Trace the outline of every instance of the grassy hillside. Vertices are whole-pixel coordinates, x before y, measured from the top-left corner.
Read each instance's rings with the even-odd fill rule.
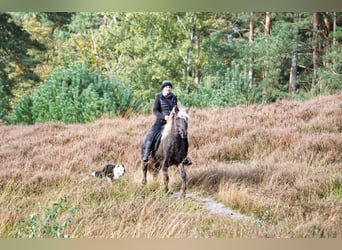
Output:
[[[87,125],[57,123],[28,126],[0,126],[0,237],[61,237],[65,236],[78,238],[167,237],[187,238],[206,237],[305,237],[309,238],[330,237],[342,238],[342,94],[302,102],[282,100],[270,105],[258,105],[229,108],[191,109],[191,120],[189,126],[190,156],[194,164],[187,168],[189,192],[211,197],[242,213],[255,218],[255,222],[236,221],[231,218],[208,213],[194,200],[177,200],[163,193],[163,187],[149,175],[147,187],[140,189],[140,183],[142,175],[140,165],[140,139],[153,123],[154,116],[138,116],[129,118],[101,119]],[[92,171],[101,170],[106,163],[125,163],[127,174],[122,178],[111,183],[89,176]],[[170,187],[174,192],[180,189],[180,178],[176,167],[170,170]]]

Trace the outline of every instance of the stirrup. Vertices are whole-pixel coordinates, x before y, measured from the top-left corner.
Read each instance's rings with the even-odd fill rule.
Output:
[[[184,165],[188,165],[188,166],[192,165],[192,161],[188,158],[186,158],[183,162]]]

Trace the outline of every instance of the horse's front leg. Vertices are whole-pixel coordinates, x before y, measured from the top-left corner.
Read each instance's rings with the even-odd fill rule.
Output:
[[[182,180],[181,193],[181,198],[185,198],[186,194],[187,185],[186,181],[187,175],[185,170],[184,165],[182,162],[178,167]]]
[[[147,181],[146,179],[147,177],[147,170],[148,166],[147,164],[149,163],[142,161],[142,168],[143,174],[142,185],[145,185]]]
[[[166,164],[164,162],[162,170],[163,172],[164,188],[164,189],[167,194],[169,190],[168,187],[169,181],[168,168]]]
[[[160,163],[158,162],[156,162],[153,169],[153,177],[155,181],[156,179],[160,169]]]

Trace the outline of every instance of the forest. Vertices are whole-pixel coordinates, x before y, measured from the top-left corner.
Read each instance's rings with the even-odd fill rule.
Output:
[[[263,103],[270,103],[283,99],[305,100],[321,95],[327,95],[340,92],[342,88],[342,15],[338,12],[233,12],[21,12],[2,12],[0,16],[0,124],[31,124],[60,121],[67,123],[86,123],[102,117],[128,117],[134,114],[150,113],[153,100],[164,79],[170,79],[174,87],[174,91],[182,105],[200,108],[211,107],[227,107]]]

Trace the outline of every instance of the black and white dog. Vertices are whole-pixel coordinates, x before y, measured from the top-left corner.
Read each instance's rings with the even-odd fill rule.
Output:
[[[126,171],[125,168],[126,167],[122,164],[117,164],[115,165],[111,164],[107,164],[109,165],[105,165],[102,171],[98,171],[92,172],[92,176],[101,178],[105,177],[110,183],[113,179],[118,179],[124,175]]]

